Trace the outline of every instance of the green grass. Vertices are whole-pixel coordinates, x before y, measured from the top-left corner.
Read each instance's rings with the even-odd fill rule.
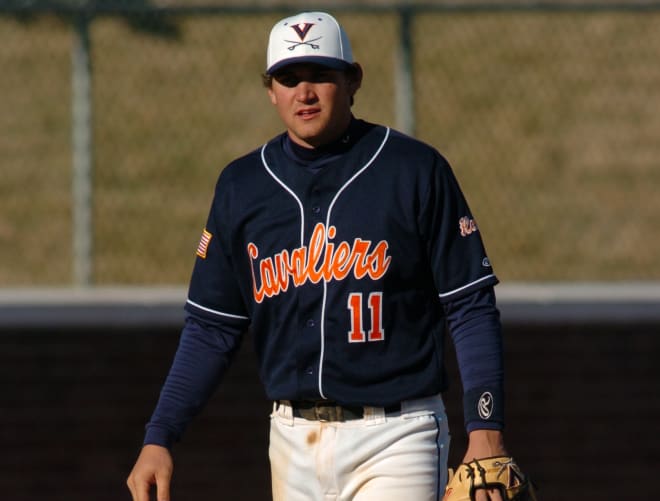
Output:
[[[660,64],[660,14],[429,14],[414,21],[416,108],[416,135],[436,146],[449,158],[473,208],[497,272],[502,280],[595,280],[660,279],[660,196]],[[115,19],[97,19],[92,26],[94,82],[94,249],[95,282],[101,284],[161,284],[186,283],[218,173],[228,161],[256,147],[281,130],[260,81],[268,30],[279,15],[182,18],[180,41],[139,34]],[[66,25],[49,17],[26,25],[0,17],[3,44],[0,48],[0,153],[0,286],[66,284],[71,282],[70,61],[71,33]],[[394,67],[397,18],[385,15],[352,14],[345,23],[366,74],[355,104],[355,115],[394,126]]]

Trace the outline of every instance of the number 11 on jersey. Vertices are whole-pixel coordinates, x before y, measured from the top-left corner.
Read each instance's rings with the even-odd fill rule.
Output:
[[[350,293],[347,304],[350,315],[350,321],[351,329],[348,334],[348,342],[380,341],[384,340],[384,331],[382,327],[382,292],[373,292],[369,294],[367,307],[368,306],[370,313],[370,330],[366,334],[364,329],[363,300],[363,293]]]

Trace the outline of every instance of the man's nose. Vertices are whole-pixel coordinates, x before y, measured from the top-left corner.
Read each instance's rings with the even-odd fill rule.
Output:
[[[316,95],[312,84],[309,81],[301,80],[296,87],[296,95],[297,99],[301,102],[308,102],[312,101],[316,99]]]

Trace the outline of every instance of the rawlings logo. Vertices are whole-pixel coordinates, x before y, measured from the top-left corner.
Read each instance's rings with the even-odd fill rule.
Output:
[[[493,410],[493,398],[491,392],[484,392],[480,397],[478,403],[478,414],[483,420],[487,420],[491,417]]]
[[[460,234],[463,238],[478,230],[476,223],[477,222],[465,216],[459,219],[459,224]]]
[[[256,261],[259,256],[258,247],[253,243],[248,244],[247,251],[252,264],[253,295],[256,302],[261,303],[265,297],[272,297],[288,290],[290,284],[296,287],[309,282],[314,284],[321,281],[344,280],[351,272],[356,280],[367,276],[373,280],[383,277],[390,265],[391,257],[387,255],[388,243],[383,240],[374,245],[371,241],[357,238],[351,244],[347,242],[334,243],[330,241],[336,236],[336,228],[331,226],[326,230],[325,225],[319,222],[314,229],[307,246],[302,246],[290,251],[285,249],[273,256]],[[255,267],[258,271],[258,281],[255,273]]]

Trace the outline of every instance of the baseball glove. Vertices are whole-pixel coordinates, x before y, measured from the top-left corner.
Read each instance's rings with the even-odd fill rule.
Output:
[[[498,489],[504,501],[537,501],[535,490],[530,480],[521,470],[512,457],[506,456],[500,456],[475,460],[460,465],[452,477],[450,472],[450,478],[442,501],[475,501],[476,491],[480,489]]]

